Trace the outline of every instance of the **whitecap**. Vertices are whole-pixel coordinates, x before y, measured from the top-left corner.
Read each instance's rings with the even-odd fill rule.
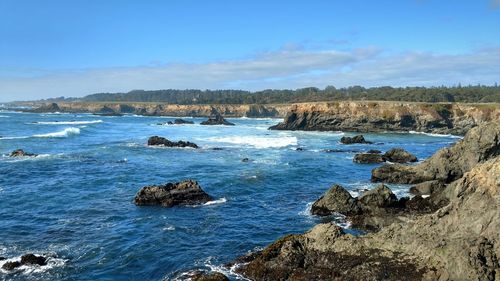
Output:
[[[0,115],[0,118],[10,118],[10,116]]]
[[[306,208],[298,213],[299,215],[308,217],[312,217],[311,213],[311,209],[314,202],[310,202],[306,204]]]
[[[64,130],[52,133],[42,134],[33,135],[33,137],[45,138],[54,137],[67,137],[71,135],[81,134],[80,133],[80,129],[75,127],[71,127],[64,129]]]
[[[167,226],[162,229],[164,231],[174,231],[176,228],[173,226]]]
[[[277,138],[278,137],[270,137],[248,136],[235,136],[231,137],[217,137],[207,139],[210,141],[241,145],[245,145],[250,146],[261,149],[264,148],[275,148],[286,147],[292,145],[297,145],[297,138],[295,137],[286,136]]]
[[[46,260],[47,264],[43,266],[35,265],[23,265],[19,267],[14,270],[16,272],[20,272],[25,275],[27,275],[33,273],[38,273],[47,271],[51,269],[59,267],[63,267],[66,264],[67,260],[59,258],[49,256]],[[0,261],[0,267],[0,272],[5,273],[9,273],[13,271],[8,271],[1,268],[4,264],[8,262],[12,262],[16,261],[20,262],[22,256],[18,256]]]
[[[206,202],[204,205],[211,205],[218,204],[222,204],[228,201],[227,200],[227,199],[223,197],[219,199]]]
[[[409,131],[410,134],[421,134],[434,137],[439,137],[456,138],[461,139],[464,137],[455,135],[449,134],[443,134],[431,133],[421,132],[413,131]]]
[[[62,121],[44,122],[34,122],[31,124],[48,125],[81,125],[92,124],[103,123],[103,121],[101,120],[94,120],[92,121]]]

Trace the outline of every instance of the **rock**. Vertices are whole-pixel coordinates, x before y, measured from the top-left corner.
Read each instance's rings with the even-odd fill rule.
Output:
[[[220,151],[224,149],[219,147],[215,147],[211,149],[215,151]]]
[[[196,272],[198,273],[194,273],[191,277],[191,281],[229,281],[229,279],[223,274],[219,272],[208,272],[210,273],[202,272]]]
[[[365,140],[363,135],[357,135],[353,137],[342,137],[340,141],[343,144],[369,144],[373,143]]]
[[[192,180],[186,180],[178,183],[169,183],[162,185],[156,185],[143,187],[136,195],[134,201],[135,204],[140,206],[147,205],[160,205],[166,207],[170,207],[178,205],[197,205],[205,203],[212,200],[212,197],[203,191],[197,182]]]
[[[382,152],[383,151],[372,149],[369,150],[365,153],[376,154],[381,154]]]
[[[21,149],[18,149],[14,151],[8,156],[13,157],[34,157],[39,156],[36,154],[28,153]]]
[[[500,155],[500,122],[491,122],[476,127],[472,129],[466,134],[464,138],[448,148],[444,148],[440,150],[431,157],[418,165],[408,166],[398,164],[390,165],[384,165],[372,171],[372,182],[408,183],[413,184],[434,180],[438,180],[449,183],[461,177],[474,166]]]
[[[173,123],[178,125],[183,124],[194,124],[194,122],[192,121],[190,121],[182,119],[175,119]]]
[[[399,202],[397,198],[387,186],[383,185],[380,185],[375,188],[364,193],[358,198],[359,203],[365,208],[386,208],[396,206]]]
[[[317,200],[313,204],[311,208],[311,213],[314,215],[318,215],[323,216],[330,215],[336,212],[346,215],[354,214],[358,214],[361,210],[358,204],[356,199],[352,197],[348,191],[339,185],[334,185],[322,196]]]
[[[0,261],[7,259],[5,257],[1,257],[0,255]]]
[[[154,146],[175,147],[188,147],[195,148],[195,149],[199,148],[196,144],[186,141],[180,141],[174,142],[162,137],[157,136],[153,136],[148,139],[148,146]]]
[[[303,151],[306,149],[299,147],[295,149],[297,150],[295,151]]]
[[[214,116],[209,117],[209,119],[200,123],[202,125],[228,125],[233,126],[236,124],[229,122],[222,117],[222,115],[218,114],[217,114]]]
[[[353,159],[353,162],[361,164],[365,164],[380,163],[385,162],[384,156],[383,158],[381,154],[369,153],[363,153],[359,154],[356,154]]]
[[[21,266],[21,263],[17,261],[13,261],[11,262],[7,262],[3,264],[2,269],[7,270],[9,271],[19,267]]]
[[[33,254],[26,254],[21,257],[21,264],[24,265],[38,265],[42,266],[47,264],[46,259],[45,257],[41,256],[37,256]]]
[[[428,181],[420,183],[411,187],[409,191],[413,194],[416,195],[429,195],[435,192],[439,192],[443,190],[445,188],[445,184],[441,181],[437,180],[431,180],[433,181]]]
[[[384,157],[386,161],[397,163],[417,162],[417,157],[401,148],[394,148],[384,153]]]
[[[249,162],[250,161],[249,158],[244,158],[240,161],[245,162]]]
[[[61,110],[57,103],[48,103],[50,104],[45,104],[37,108],[30,110],[29,111],[29,112],[36,113],[50,113],[61,112]]]

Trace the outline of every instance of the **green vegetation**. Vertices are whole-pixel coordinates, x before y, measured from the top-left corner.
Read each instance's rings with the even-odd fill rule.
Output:
[[[172,89],[147,91],[141,90],[136,90],[125,93],[101,93],[90,95],[80,99],[70,99],[70,101],[103,102],[161,102],[175,104],[260,104],[283,103],[310,102],[321,101],[354,100],[398,101],[421,102],[453,102],[476,103],[500,102],[500,86],[479,86],[431,87],[407,87],[403,88],[383,87],[366,88],[359,86],[338,89],[332,86],[321,89],[313,87],[293,90],[266,90],[254,92],[239,90],[176,90]]]

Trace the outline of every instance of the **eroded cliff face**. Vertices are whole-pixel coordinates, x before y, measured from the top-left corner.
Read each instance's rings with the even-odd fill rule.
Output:
[[[500,105],[494,104],[451,104],[437,103],[433,104],[423,103],[393,102],[380,102],[346,101],[342,102],[303,104],[296,104],[291,107],[283,122],[270,128],[278,130],[307,130],[330,131],[351,131],[368,132],[391,131],[414,131],[431,133],[464,135],[469,129],[479,124],[491,121],[500,122]]]
[[[94,113],[108,113],[112,112],[126,114],[134,114],[150,116],[175,116],[180,117],[184,116],[203,117],[208,117],[217,113],[221,114],[225,117],[284,117],[289,109],[290,105],[179,105],[169,104],[147,103],[95,103],[73,102],[71,103],[57,103],[58,110],[62,112],[79,113],[77,112]],[[45,105],[36,110],[36,112],[43,111],[43,108],[52,109],[56,106]]]

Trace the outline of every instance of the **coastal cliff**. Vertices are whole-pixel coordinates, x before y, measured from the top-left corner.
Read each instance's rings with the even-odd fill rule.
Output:
[[[388,131],[415,131],[429,133],[464,135],[469,129],[482,123],[493,121],[500,122],[500,104],[471,104],[449,103],[428,103],[352,101],[326,103],[300,104],[292,105],[283,122],[270,128],[277,130],[335,131],[379,132]]]

